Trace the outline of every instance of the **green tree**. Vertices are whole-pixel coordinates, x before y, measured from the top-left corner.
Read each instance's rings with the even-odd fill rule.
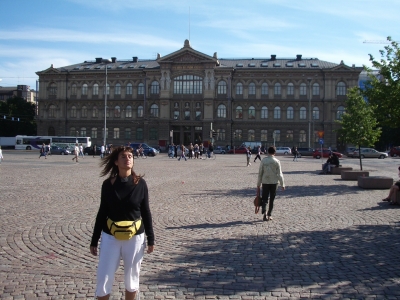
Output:
[[[366,85],[365,89],[361,92],[363,96],[365,96],[371,105],[379,107],[379,109],[375,111],[375,115],[378,121],[380,126],[387,126],[393,128],[400,128],[400,107],[399,103],[400,97],[400,51],[399,44],[391,39],[391,36],[387,37],[388,45],[384,47],[384,50],[380,50],[381,59],[378,61],[369,53],[372,68],[364,67],[370,78]],[[381,77],[373,75],[373,69],[379,70]]]
[[[0,102],[0,136],[7,136],[5,137],[20,135],[36,135],[37,130],[35,118],[35,105],[29,102],[22,98],[17,97],[13,97],[4,102]]]
[[[376,108],[371,104],[366,102],[361,94],[358,87],[350,88],[347,96],[345,113],[342,116],[341,120],[336,121],[341,124],[341,129],[339,129],[339,137],[342,142],[352,144],[358,146],[359,152],[361,146],[373,146],[379,138],[381,134],[381,128],[377,127],[378,123],[374,114]],[[362,171],[362,159],[360,154],[360,168]]]

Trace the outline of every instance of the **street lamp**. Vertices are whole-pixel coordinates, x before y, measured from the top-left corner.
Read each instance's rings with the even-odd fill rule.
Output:
[[[308,146],[310,149],[311,135],[311,80],[313,79],[309,78],[307,80],[309,84],[309,111],[308,116],[309,114],[308,134]]]
[[[101,62],[105,64],[105,90],[104,88],[105,94],[104,111],[104,122],[103,137],[103,141],[104,147],[106,144],[106,126],[107,108],[107,93],[108,95],[107,86],[107,64],[111,63],[111,61],[107,59],[102,59]]]

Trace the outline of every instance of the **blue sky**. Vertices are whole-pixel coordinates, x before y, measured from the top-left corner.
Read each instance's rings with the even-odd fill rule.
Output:
[[[0,86],[14,86],[24,83],[34,88],[37,76],[34,72],[47,69],[52,63],[56,68],[94,59],[96,57],[126,59],[136,56],[140,59],[155,59],[158,52],[164,56],[183,47],[184,39],[189,39],[193,48],[211,56],[216,52],[219,58],[268,58],[272,53],[279,57],[295,57],[298,53],[308,58],[315,57],[329,62],[340,63],[371,66],[368,53],[378,57],[385,44],[362,43],[366,40],[385,40],[388,35],[398,42],[400,23],[400,0],[375,1],[369,0],[232,0],[226,1],[202,0],[52,0],[0,0]]]

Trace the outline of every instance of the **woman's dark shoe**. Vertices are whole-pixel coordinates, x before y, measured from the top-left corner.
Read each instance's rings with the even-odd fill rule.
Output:
[[[267,218],[266,214],[264,214],[263,219],[263,221],[267,221]]]
[[[381,200],[383,201],[390,201],[390,198],[385,198],[383,199]]]

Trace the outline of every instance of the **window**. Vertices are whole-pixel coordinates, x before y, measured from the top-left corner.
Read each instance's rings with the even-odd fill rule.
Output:
[[[341,120],[342,118],[343,113],[344,115],[345,110],[346,109],[342,106],[339,106],[337,110],[336,117],[337,120]]]
[[[286,141],[289,142],[293,142],[293,130],[287,130],[286,135]]]
[[[185,104],[185,108],[190,108],[190,106],[189,102],[186,102]]]
[[[138,95],[144,95],[144,84],[142,83],[141,82],[138,86]]]
[[[250,141],[255,141],[255,131],[251,129],[249,131],[248,129],[248,133],[247,140]]]
[[[73,84],[71,88],[71,95],[76,96],[77,94],[77,88],[76,84]]]
[[[125,109],[125,118],[132,118],[132,107],[128,105]]]
[[[121,93],[121,85],[122,84],[118,83],[115,85],[115,89],[114,94],[116,95],[120,95]]]
[[[307,94],[307,87],[305,83],[301,83],[300,86],[300,96],[306,96]]]
[[[137,128],[136,131],[136,140],[143,140],[143,129],[141,128]]]
[[[114,111],[114,117],[116,118],[120,118],[121,114],[121,111],[120,106],[115,106]]]
[[[99,86],[97,83],[93,85],[93,95],[97,96],[99,93]]]
[[[242,130],[238,129],[237,128],[234,132],[234,137],[235,141],[241,141],[242,139]]]
[[[200,102],[196,102],[196,108],[199,109],[201,108],[201,106]]]
[[[149,135],[149,139],[152,140],[158,140],[158,130],[155,128],[150,128]]]
[[[254,106],[250,106],[248,110],[248,119],[255,119],[255,108]]]
[[[336,91],[337,96],[342,96],[346,95],[346,86],[344,82],[339,82],[337,85],[337,93]]]
[[[108,105],[106,108],[106,117],[110,117],[110,111]]]
[[[287,119],[293,119],[294,117],[294,111],[293,107],[288,107],[287,110]]]
[[[87,107],[86,106],[82,106],[81,113],[81,117],[83,118],[87,118]]]
[[[318,107],[314,107],[313,109],[312,116],[313,120],[319,120],[320,116],[319,118],[319,109]]]
[[[114,128],[114,132],[113,137],[115,139],[119,139],[119,135],[120,131],[119,128]]]
[[[98,110],[96,106],[93,106],[92,111],[92,116],[93,118],[97,118],[98,116]]]
[[[138,106],[137,111],[137,116],[138,118],[142,118],[143,116],[143,106]]]
[[[281,87],[280,83],[276,83],[274,87],[274,95],[280,95],[281,93]]]
[[[57,85],[55,83],[51,83],[49,90],[49,94],[53,96],[56,96],[57,92]]]
[[[174,108],[179,108],[179,103],[177,102],[174,103]]]
[[[178,120],[179,118],[179,111],[174,111],[174,118],[173,116],[174,120]]]
[[[287,86],[287,95],[291,96],[294,95],[294,87],[293,83],[289,83]]]
[[[300,130],[299,135],[299,142],[301,143],[306,142],[306,132],[304,130]]]
[[[190,111],[185,111],[184,114],[184,119],[186,120],[190,120]]]
[[[155,95],[159,94],[159,83],[157,81],[153,81],[151,84],[151,88],[150,90],[151,94],[157,94]]]
[[[256,88],[254,83],[250,83],[249,86],[249,92],[248,90],[249,95],[255,95],[256,93]]]
[[[320,94],[319,85],[318,83],[314,83],[312,87],[312,95],[315,96],[319,96]]]
[[[110,87],[108,83],[107,83],[105,88],[106,88],[107,95],[111,94],[110,93]],[[105,90],[104,93],[102,94],[105,94]]]
[[[152,104],[150,110],[150,116],[153,117],[158,117],[159,113],[158,105],[154,104]]]
[[[220,104],[217,109],[217,117],[220,118],[226,118],[226,106],[224,104]]]
[[[267,119],[268,117],[268,108],[265,106],[264,105],[261,109],[261,119]]]
[[[261,141],[267,141],[267,132],[268,134],[267,130],[261,130]]]
[[[279,108],[278,106],[274,108],[274,119],[280,119],[281,117],[281,111],[280,106]]]
[[[132,84],[130,83],[128,83],[126,87],[126,95],[132,95]]]
[[[77,107],[73,106],[71,108],[71,118],[76,118],[76,108]]]
[[[201,119],[201,112],[200,111],[196,111],[196,113],[195,117],[196,121],[200,121]]]
[[[236,86],[236,95],[242,95],[243,93],[243,87],[242,83],[238,83]]]
[[[131,129],[129,128],[125,128],[125,132],[124,137],[125,139],[130,140],[131,138]]]
[[[82,127],[80,131],[80,136],[82,137],[86,137],[87,136],[86,129],[85,127]]]
[[[86,96],[88,93],[88,85],[87,84],[83,84],[82,89],[82,95]]]
[[[273,133],[273,137],[274,141],[279,142],[280,140],[280,130],[274,130]]]
[[[222,94],[226,94],[227,92],[227,86],[225,81],[220,81],[218,84],[217,94],[222,95]]]
[[[50,105],[49,108],[49,118],[55,118],[56,116],[56,106],[54,105]]]
[[[264,95],[268,95],[268,85],[267,83],[263,83],[261,89],[261,94]]]
[[[76,127],[72,127],[70,128],[70,132],[69,136],[77,136],[77,132],[75,128]]]
[[[226,137],[226,134],[225,129],[217,129],[217,135],[216,139],[219,141],[224,141]]]
[[[91,131],[91,137],[93,138],[97,138],[97,128],[92,128]]]
[[[235,112],[235,118],[238,119],[242,119],[243,117],[242,107],[241,106],[237,106]]]
[[[301,120],[305,120],[307,117],[306,109],[305,107],[301,107],[300,110],[300,118]]]
[[[174,78],[174,93],[177,94],[202,94],[203,78],[198,76],[190,75],[183,75]]]
[[[108,132],[108,128],[106,128],[106,137],[107,139],[109,135]],[[102,128],[102,137],[104,140],[104,128]]]

